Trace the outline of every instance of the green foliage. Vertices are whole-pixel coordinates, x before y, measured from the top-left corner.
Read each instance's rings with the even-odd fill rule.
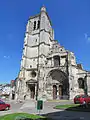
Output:
[[[46,120],[46,118],[41,116],[31,114],[25,113],[12,113],[14,114],[9,114],[2,116],[0,116],[0,120],[26,120],[27,117],[27,120],[38,120],[38,119],[42,120]]]
[[[86,112],[90,112],[90,104],[89,104],[86,106],[78,104],[72,104],[70,105],[58,105],[54,108],[59,109],[63,109],[69,111],[75,111]]]
[[[29,119],[25,116],[18,116],[14,119],[17,120],[24,120]]]
[[[75,107],[80,105],[78,104],[68,104],[64,105],[58,105],[54,108],[58,109],[62,108],[65,109],[71,107]]]

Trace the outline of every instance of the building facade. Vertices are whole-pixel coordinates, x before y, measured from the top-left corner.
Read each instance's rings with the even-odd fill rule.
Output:
[[[11,87],[11,85],[9,84],[0,84],[0,98],[3,99],[10,99]]]
[[[26,29],[24,41],[22,58],[21,63],[20,71],[17,79],[16,86],[16,99],[46,99],[67,99],[72,99],[75,95],[83,93],[90,94],[90,73],[82,68],[82,65],[76,63],[76,59],[74,53],[67,50],[62,46],[58,43],[58,41],[54,39],[54,30],[52,29],[52,25],[49,17],[46,11],[46,7],[42,7],[40,13],[37,15],[30,17],[27,24]]]

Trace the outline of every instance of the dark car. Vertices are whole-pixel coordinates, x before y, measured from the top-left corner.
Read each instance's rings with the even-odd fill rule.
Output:
[[[77,104],[83,104],[84,102],[88,104],[89,102],[90,104],[90,96],[86,95],[78,95],[74,97],[74,103]]]
[[[10,108],[10,104],[6,104],[6,103],[0,100],[0,110],[9,110]]]

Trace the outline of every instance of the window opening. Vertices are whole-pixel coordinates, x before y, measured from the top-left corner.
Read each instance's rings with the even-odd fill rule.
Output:
[[[37,29],[36,28],[36,21],[34,21],[34,26],[33,30]]]
[[[40,27],[40,21],[38,19],[37,29],[41,28]]]

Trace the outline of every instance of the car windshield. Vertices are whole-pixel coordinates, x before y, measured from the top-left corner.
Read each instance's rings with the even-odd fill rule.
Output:
[[[0,104],[5,104],[5,102],[1,101],[0,100]]]
[[[74,98],[80,98],[80,95],[78,95]]]
[[[82,95],[82,99],[83,98],[89,97],[86,95]]]

